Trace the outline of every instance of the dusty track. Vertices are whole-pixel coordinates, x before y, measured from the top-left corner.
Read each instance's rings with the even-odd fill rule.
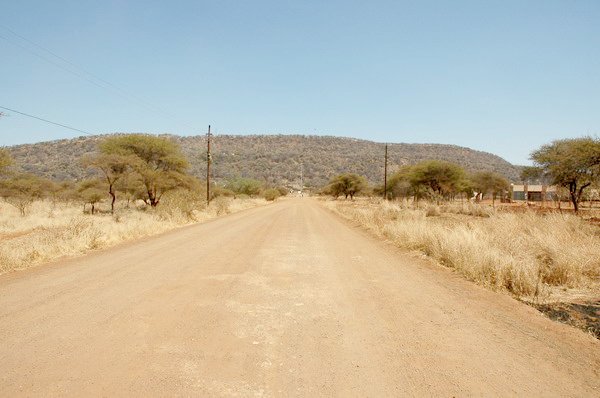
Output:
[[[408,256],[350,226],[309,199],[292,199],[84,257],[0,277],[0,396],[28,395],[243,396],[458,396],[600,396],[600,343],[582,332],[548,320],[533,309],[500,294],[493,293],[464,281],[446,270]]]

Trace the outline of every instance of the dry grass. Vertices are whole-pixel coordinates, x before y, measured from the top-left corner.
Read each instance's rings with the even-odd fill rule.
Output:
[[[418,251],[459,272],[470,280],[497,290],[505,290],[519,297],[527,299],[549,299],[551,295],[570,290],[598,293],[600,282],[600,228],[572,215],[499,212],[495,212],[490,208],[471,204],[465,205],[456,204],[439,207],[434,205],[423,205],[421,209],[416,209],[406,204],[371,200],[354,202],[340,201],[327,201],[326,206],[347,218],[356,221],[379,235],[392,241],[399,247]]]
[[[154,210],[145,207],[119,208],[113,216],[107,213],[93,215],[83,214],[81,205],[61,203],[54,204],[48,201],[38,201],[33,204],[25,217],[21,217],[17,208],[0,201],[0,274],[13,270],[26,268],[64,256],[70,256],[83,254],[91,250],[109,247],[123,242],[161,233],[182,226],[207,220],[222,215],[267,203],[264,199],[251,199],[237,200],[219,197],[208,208],[201,202],[190,202],[186,196],[173,194]]]

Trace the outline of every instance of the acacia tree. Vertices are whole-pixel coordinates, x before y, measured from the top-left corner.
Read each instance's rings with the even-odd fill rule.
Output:
[[[20,174],[4,181],[0,185],[0,193],[6,202],[17,208],[22,216],[26,215],[29,208],[34,201],[42,197],[43,192],[41,179],[36,176],[29,174]]]
[[[465,172],[460,166],[449,162],[434,160],[430,160],[415,165],[411,168],[410,179],[415,190],[420,186],[427,187],[438,198],[447,197],[452,194],[460,192],[461,187],[461,183],[465,178]]]
[[[389,199],[406,198],[415,195],[415,191],[413,186],[411,183],[411,175],[412,167],[407,165],[401,167],[387,179],[387,193]],[[383,194],[384,189],[383,185],[373,190],[378,194]]]
[[[126,202],[126,207],[129,208],[131,202],[137,199],[143,200],[145,196],[145,188],[141,181],[139,176],[134,172],[130,173],[127,173],[115,183],[115,190],[120,193],[121,196],[125,198]]]
[[[365,178],[359,175],[351,173],[345,173],[347,174],[342,174],[335,177],[331,180],[325,191],[336,198],[343,194],[347,200],[349,195],[352,201],[355,195],[366,190],[368,185]]]
[[[534,166],[524,166],[520,173],[520,178],[523,183],[540,183],[544,184],[547,183],[547,177],[544,172],[542,168]]]
[[[53,183],[54,185],[53,189],[51,192],[51,196],[54,203],[58,201],[71,202],[78,200],[77,185],[75,181],[71,181],[67,180],[69,181],[64,181]]]
[[[600,141],[598,138],[586,137],[581,138],[558,140],[543,146],[531,154],[531,158],[544,172],[551,180],[553,184],[567,188],[569,192],[569,196],[576,213],[579,209],[579,204],[585,189],[600,179]]]
[[[499,174],[487,171],[485,172],[479,172],[474,174],[471,178],[473,189],[480,194],[482,199],[485,194],[492,194],[493,206],[495,208],[495,200],[498,194],[502,194],[510,189],[510,183],[506,178]]]
[[[96,204],[100,202],[105,195],[105,190],[106,188],[102,181],[98,179],[88,179],[82,181],[78,184],[77,191],[81,200],[83,201],[84,206],[83,211],[85,212],[86,205],[89,204],[91,205],[91,215],[95,214],[95,208]]]
[[[84,157],[83,162],[82,162],[85,166],[94,168],[100,170],[104,176],[108,186],[108,192],[111,197],[111,214],[114,214],[114,207],[116,199],[116,184],[134,169],[133,168],[137,161],[135,157],[131,155],[124,155],[112,153],[102,153],[98,155],[90,157]]]
[[[101,153],[108,154],[126,156],[136,160],[132,162],[132,167],[139,176],[145,192],[143,200],[152,207],[156,207],[165,193],[171,190],[189,185],[189,177],[184,173],[189,167],[188,163],[177,144],[166,138],[140,134],[131,134],[108,138],[100,145]]]

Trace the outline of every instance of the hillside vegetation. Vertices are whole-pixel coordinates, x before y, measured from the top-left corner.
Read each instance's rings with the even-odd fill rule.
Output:
[[[275,185],[299,185],[302,164],[305,185],[311,187],[322,187],[334,175],[349,172],[365,176],[370,182],[379,182],[383,174],[383,145],[370,141],[338,137],[291,135],[262,135],[248,136],[218,135],[212,139],[213,179],[223,181],[238,177],[254,178]],[[15,146],[8,148],[20,170],[52,179],[65,180],[81,179],[89,176],[90,170],[83,167],[79,160],[83,155],[95,153],[99,143],[107,136],[92,136]],[[518,180],[519,168],[493,154],[452,145],[430,144],[411,144],[399,143],[389,145],[389,171],[393,172],[403,165],[414,164],[424,160],[435,159],[452,162],[460,165],[470,172],[493,171],[503,175],[510,180]],[[190,164],[190,173],[201,178],[206,171],[206,136],[183,137],[167,136],[180,145]]]

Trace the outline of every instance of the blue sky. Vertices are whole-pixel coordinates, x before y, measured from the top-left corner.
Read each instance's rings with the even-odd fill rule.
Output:
[[[356,137],[383,142],[448,143],[495,153],[516,164],[528,164],[529,152],[554,139],[600,134],[600,1],[259,1],[34,1],[0,2],[0,105],[94,133],[141,132],[190,135],[203,134],[210,123],[218,134],[319,134]],[[0,118],[0,146],[73,137],[80,134],[5,111],[9,116]],[[77,68],[10,33],[5,27],[75,64]],[[105,81],[128,94],[106,87]]]

